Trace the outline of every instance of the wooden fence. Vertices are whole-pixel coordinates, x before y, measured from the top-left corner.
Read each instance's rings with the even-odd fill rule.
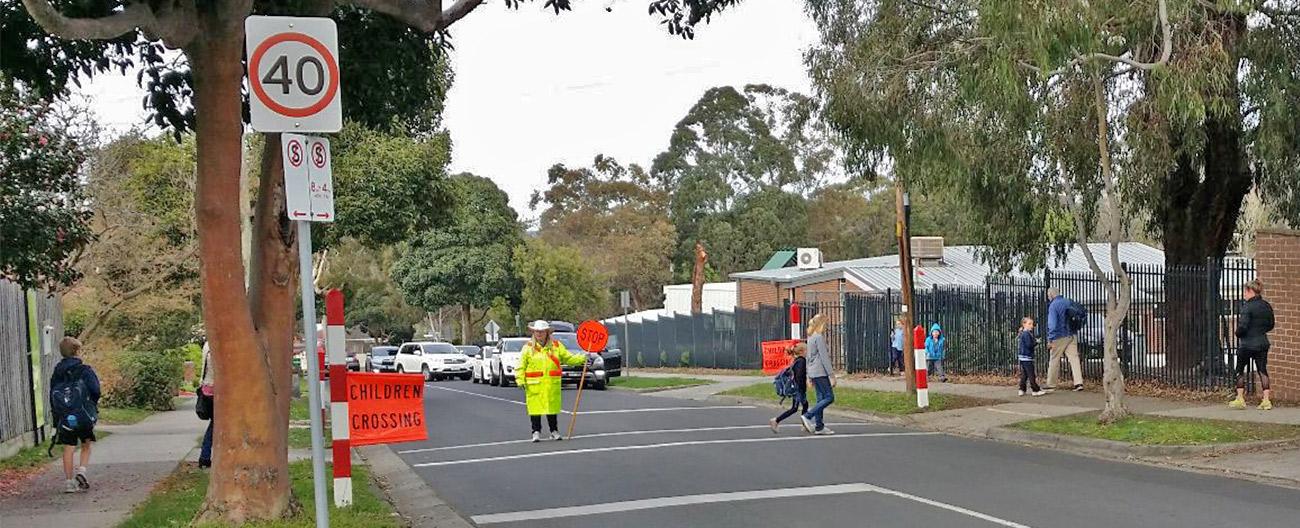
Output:
[[[25,291],[17,285],[0,278],[0,458],[7,457],[23,447],[46,441],[50,419],[48,400],[48,378],[58,361],[57,342],[64,335],[60,297]]]

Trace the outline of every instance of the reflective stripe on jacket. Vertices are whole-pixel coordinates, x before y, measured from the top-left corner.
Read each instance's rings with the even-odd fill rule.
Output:
[[[516,381],[525,392],[528,415],[541,415],[558,414],[562,406],[561,392],[562,378],[562,366],[567,365],[582,365],[586,360],[586,355],[570,353],[561,343],[553,339],[545,346],[540,346],[533,340],[524,345],[516,372]]]

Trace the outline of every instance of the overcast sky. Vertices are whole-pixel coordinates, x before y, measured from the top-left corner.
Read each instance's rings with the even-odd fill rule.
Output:
[[[526,207],[530,193],[544,184],[546,169],[558,162],[573,166],[587,165],[598,152],[610,155],[625,163],[647,163],[666,146],[673,126],[706,89],[714,86],[765,83],[808,93],[809,83],[801,53],[816,41],[816,29],[802,10],[802,2],[783,0],[749,0],[699,29],[692,42],[668,35],[655,16],[646,15],[645,0],[617,0],[611,13],[605,10],[608,1],[576,1],[574,11],[557,16],[541,7],[543,2],[526,3],[518,10],[507,10],[500,0],[490,2],[453,26],[455,81],[447,102],[445,121],[454,141],[452,172],[468,171],[491,178],[510,194],[512,204],[525,218],[534,216]],[[120,130],[145,121],[140,106],[141,94],[132,75],[99,77],[82,91],[105,125]]]

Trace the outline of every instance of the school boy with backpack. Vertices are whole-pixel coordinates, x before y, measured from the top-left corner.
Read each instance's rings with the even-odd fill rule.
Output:
[[[56,428],[54,444],[63,446],[63,464],[65,476],[65,494],[90,489],[87,472],[95,436],[94,427],[97,420],[97,407],[101,394],[100,382],[94,370],[83,362],[79,356],[82,345],[76,338],[66,337],[60,342],[59,349],[63,359],[55,366],[50,382],[50,394],[51,408]],[[80,443],[80,464],[74,468],[74,453]]]
[[[780,415],[769,420],[769,424],[774,434],[779,433],[779,423],[797,412],[806,413],[808,409],[807,390],[807,367],[805,355],[808,346],[804,343],[800,343],[786,350],[787,354],[793,357],[792,363],[777,375],[774,382],[778,396],[783,400],[787,397],[791,398],[792,403],[791,407]]]

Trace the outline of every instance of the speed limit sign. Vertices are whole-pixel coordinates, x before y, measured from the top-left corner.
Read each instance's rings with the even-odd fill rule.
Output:
[[[340,78],[337,47],[337,29],[334,21],[328,18],[308,17],[250,16],[245,20],[251,125],[254,130],[264,132],[337,132],[342,124]]]

